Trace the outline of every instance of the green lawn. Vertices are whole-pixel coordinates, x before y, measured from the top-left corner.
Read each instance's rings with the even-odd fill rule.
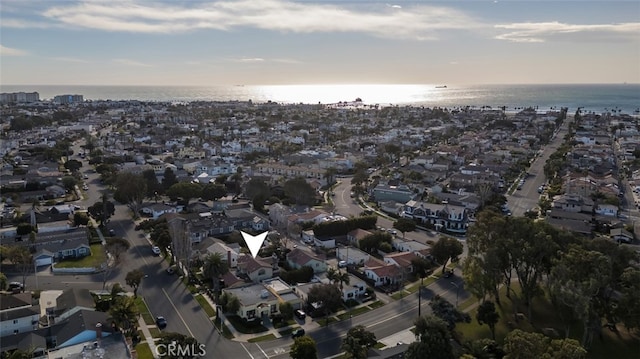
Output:
[[[372,309],[366,306],[362,306],[364,307],[359,307],[354,309],[350,311],[347,311],[339,315],[338,314],[338,319],[341,320],[349,319],[351,315],[352,316],[356,316],[362,314],[371,310]]]
[[[83,268],[98,267],[103,264],[106,260],[106,256],[104,248],[101,244],[90,244],[91,251],[91,255],[75,260],[66,260],[55,264],[55,267],[60,268]]]
[[[281,331],[279,331],[279,334],[282,336],[289,336],[295,329],[300,328],[297,326],[293,326],[295,327],[290,327]]]
[[[194,296],[200,305],[204,310],[209,318],[213,317],[216,315],[215,310],[210,304],[202,295],[199,294]]]
[[[237,331],[244,334],[253,334],[268,331],[268,329],[262,325],[257,322],[255,323],[245,321],[241,318],[235,315],[227,316],[227,318]]]
[[[368,306],[373,309],[376,309],[385,305],[382,301],[379,300],[369,304]]]
[[[514,322],[514,302],[505,296],[506,289],[501,288],[501,307],[496,306],[500,316],[500,320],[496,326],[496,341],[501,344],[508,333],[512,330],[518,328],[522,330],[539,332],[544,328],[555,328],[560,335],[564,336],[563,325],[553,306],[545,296],[533,299],[532,322],[526,321]],[[588,351],[588,358],[636,358],[640,349],[640,337],[629,335],[623,327],[619,324],[617,334],[603,327],[601,341],[596,334],[591,347]],[[472,318],[472,323],[461,323],[456,326],[456,332],[462,334],[464,339],[490,338],[491,334],[487,325],[480,326],[476,319],[477,308],[469,313]],[[582,334],[582,326],[578,323],[570,327],[570,337],[580,341]],[[527,313],[527,308],[523,305],[518,305],[518,312]],[[516,285],[515,290],[519,291]]]
[[[321,318],[317,318],[317,323],[321,325],[319,326],[323,326],[323,327],[335,322],[338,322],[338,318],[332,316],[328,318],[328,320],[327,322],[327,318],[323,317]]]
[[[386,347],[386,345],[385,344],[381,342],[377,342],[374,346],[374,348],[379,349]]]
[[[269,334],[257,337],[252,338],[247,341],[251,343],[266,341],[276,339],[275,335],[271,333],[269,333]]]
[[[153,328],[148,328],[150,333],[151,334],[153,338],[159,338],[161,333],[160,329],[156,328],[157,327],[151,327]]]
[[[141,342],[135,346],[135,349],[137,354],[137,358],[140,359],[153,359],[154,357],[152,352],[149,346],[146,342]]]
[[[141,297],[139,297],[135,299],[136,305],[140,314],[142,315],[144,322],[148,325],[153,325],[155,324],[155,320],[149,311],[147,306],[145,302],[143,301]]]
[[[407,293],[405,290],[401,290],[391,295],[390,297],[394,299],[394,300],[398,300],[403,298],[410,294],[411,293]]]
[[[234,336],[229,329],[224,323],[220,323],[220,321],[216,319],[216,320],[213,321],[214,324],[218,330],[222,329],[222,335],[227,339],[232,339],[235,337]]]

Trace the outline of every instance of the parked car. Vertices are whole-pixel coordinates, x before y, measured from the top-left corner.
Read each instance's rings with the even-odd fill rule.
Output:
[[[23,288],[24,287],[22,283],[18,282],[10,282],[8,286],[9,291],[13,291],[13,292],[17,291],[21,291]]]
[[[301,328],[294,330],[291,334],[291,338],[295,338],[304,336],[305,334],[305,330]]]
[[[166,270],[168,274],[172,275],[173,274],[176,272],[176,268],[175,265],[173,266],[171,266]]]
[[[347,267],[347,262],[345,261],[339,261],[338,263],[338,267],[340,268],[344,268]]]
[[[159,329],[162,329],[166,328],[167,324],[167,320],[162,316],[158,316],[156,319],[156,324]]]
[[[304,311],[297,309],[294,313],[296,317],[302,320],[304,320],[306,317],[306,313]]]
[[[152,252],[157,255],[160,255],[161,253],[161,251],[159,247],[157,246],[152,246]]]

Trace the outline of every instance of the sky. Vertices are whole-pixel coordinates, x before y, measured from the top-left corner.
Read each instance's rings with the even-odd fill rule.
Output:
[[[298,84],[447,84],[640,83],[640,0],[612,1],[539,1],[495,0],[401,1],[346,0],[322,1],[300,0],[165,0],[90,0],[1,0],[0,5],[0,85],[181,85],[185,86]]]

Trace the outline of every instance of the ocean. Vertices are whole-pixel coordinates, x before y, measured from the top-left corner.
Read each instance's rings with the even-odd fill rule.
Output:
[[[379,84],[367,85],[340,85],[247,85],[225,86],[112,86],[0,85],[0,92],[39,92],[41,100],[48,100],[57,95],[68,94],[82,94],[85,100],[129,100],[175,102],[208,101],[251,101],[255,103],[274,102],[282,103],[329,104],[354,101],[358,98],[366,105],[405,105],[452,108],[469,106],[479,108],[484,106],[503,107],[512,111],[527,107],[534,107],[540,111],[568,107],[571,114],[581,107],[584,112],[593,112],[600,113],[614,110],[619,113],[634,115],[640,114],[640,84],[614,84],[486,85],[459,86],[442,84],[406,85]]]

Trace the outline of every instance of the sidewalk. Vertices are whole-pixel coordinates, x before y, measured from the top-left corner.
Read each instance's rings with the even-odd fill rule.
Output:
[[[138,320],[138,324],[140,329],[142,332],[145,339],[146,340],[139,342],[142,343],[146,342],[148,345],[151,351],[154,358],[156,359],[160,358],[158,357],[154,339],[152,336],[147,325],[141,315]]]

